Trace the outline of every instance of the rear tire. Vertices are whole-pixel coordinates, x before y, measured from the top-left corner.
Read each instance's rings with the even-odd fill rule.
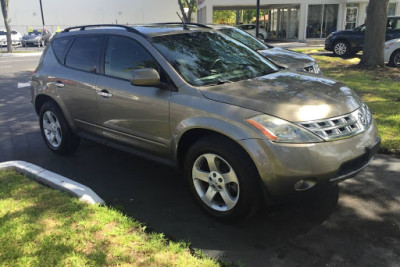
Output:
[[[397,50],[393,52],[390,58],[389,65],[395,67],[400,68],[400,50]]]
[[[47,146],[53,151],[60,154],[73,153],[78,147],[80,142],[80,138],[74,134],[72,132],[62,112],[57,105],[51,102],[45,102],[41,108],[39,113],[41,134]]]
[[[231,140],[214,136],[208,136],[199,140],[190,147],[186,155],[184,166],[184,173],[193,195],[200,207],[210,215],[218,219],[225,221],[234,221],[244,218],[248,215],[257,210],[261,201],[261,191],[258,172],[251,159],[246,152],[241,149],[240,146]]]

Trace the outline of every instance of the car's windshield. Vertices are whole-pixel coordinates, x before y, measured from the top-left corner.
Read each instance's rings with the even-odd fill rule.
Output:
[[[186,81],[192,85],[197,86],[202,86],[242,80],[261,76],[279,70],[274,65],[244,45],[221,34],[213,32],[192,32],[188,33],[152,37],[152,42],[155,46]]]
[[[6,35],[6,32],[2,31],[0,31],[0,35]]]
[[[41,32],[36,30],[35,30],[31,32],[28,32],[28,35],[41,35]]]
[[[240,42],[248,46],[254,50],[256,51],[261,50],[265,50],[270,48],[256,38],[249,34],[241,30],[234,28],[221,28],[223,29],[219,29],[219,31]]]
[[[361,25],[355,28],[354,31],[359,32],[364,32],[366,29],[366,25],[364,24],[362,25]]]

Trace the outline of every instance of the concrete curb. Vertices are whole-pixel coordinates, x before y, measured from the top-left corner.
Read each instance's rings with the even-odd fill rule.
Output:
[[[72,180],[42,168],[36,165],[23,161],[10,161],[6,162],[0,163],[0,169],[9,170],[14,170],[21,173],[29,178],[47,185],[55,189],[69,193],[76,197],[81,201],[90,204],[103,204],[104,202],[96,193],[89,188],[83,185]]]
[[[37,56],[41,56],[42,54],[42,50],[41,52],[23,53],[0,53],[0,58],[2,57],[6,58],[13,57],[22,57]]]

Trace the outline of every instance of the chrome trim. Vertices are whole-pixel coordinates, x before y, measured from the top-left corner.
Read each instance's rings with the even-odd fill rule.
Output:
[[[363,132],[371,126],[372,116],[367,106],[363,102],[362,107],[348,114],[340,116],[322,120],[308,121],[295,123],[298,125],[308,130],[317,135],[326,141],[330,141],[335,140],[346,138],[357,135]]]

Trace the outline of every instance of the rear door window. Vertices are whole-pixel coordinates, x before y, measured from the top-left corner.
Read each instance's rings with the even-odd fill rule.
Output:
[[[100,71],[100,61],[101,53],[104,41],[104,37],[100,36],[83,36],[81,37],[77,37],[74,41],[66,56],[65,61],[65,65],[69,67],[84,71],[96,73]]]

